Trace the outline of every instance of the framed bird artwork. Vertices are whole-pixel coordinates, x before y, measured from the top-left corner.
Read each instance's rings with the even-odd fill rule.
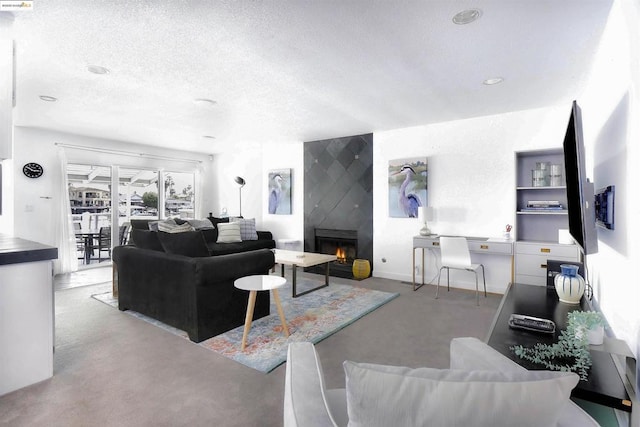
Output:
[[[390,217],[409,218],[418,218],[418,208],[428,206],[428,165],[426,157],[418,157],[393,160],[389,161],[389,195],[388,200]]]
[[[291,169],[279,169],[269,171],[268,176],[268,213],[271,214],[289,215],[292,213],[291,202],[291,194],[292,184]]]

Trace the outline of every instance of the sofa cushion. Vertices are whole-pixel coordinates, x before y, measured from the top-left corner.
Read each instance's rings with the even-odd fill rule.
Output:
[[[346,375],[347,405],[350,426],[428,425],[519,426],[556,426],[560,414],[569,402],[570,393],[580,379],[575,373],[544,371],[511,372],[446,370],[425,368],[413,369],[402,367],[354,363],[346,360],[344,367]]]
[[[237,223],[220,223],[217,225],[218,231],[218,236],[217,243],[229,243],[242,242],[240,231],[240,225]]]
[[[212,228],[208,229],[203,229],[199,230],[202,234],[207,244],[212,243],[216,243],[218,235],[218,232],[216,228],[212,226]]]
[[[148,224],[148,229],[151,231],[158,231],[158,223],[161,221],[157,220],[154,220],[156,221],[149,221]],[[174,220],[170,220],[168,221],[172,221]],[[175,225],[175,222],[174,223]]]
[[[207,245],[208,246],[210,255],[225,255],[227,254],[244,252],[262,249],[273,249],[276,243],[272,240],[256,240],[254,241],[248,241],[229,243],[222,243],[208,242]]]
[[[135,229],[135,228],[131,230],[130,236],[134,245],[142,249],[148,249],[157,251],[164,252],[163,248],[158,237],[158,232],[148,231],[150,230]]]
[[[209,252],[206,243],[202,234],[200,231],[190,231],[178,233],[169,233],[161,231],[157,233],[160,242],[166,253],[186,256],[191,257],[204,257],[209,256]]]
[[[182,224],[178,224],[172,220],[165,220],[167,221],[162,221],[158,223],[158,231],[169,233],[179,233],[191,231],[194,231],[194,229],[189,223],[185,222]]]
[[[230,221],[228,217],[223,218],[213,217],[208,217],[208,219],[212,224],[212,225],[218,227],[216,226],[220,223],[229,223]]]
[[[194,219],[190,219],[185,222],[187,222],[196,230],[210,229],[214,229],[215,228],[211,222],[207,219],[202,220]]]
[[[232,220],[232,223],[238,223],[240,227],[240,233],[242,241],[253,240],[258,240],[258,236],[256,228],[255,218],[248,219],[239,218]]]

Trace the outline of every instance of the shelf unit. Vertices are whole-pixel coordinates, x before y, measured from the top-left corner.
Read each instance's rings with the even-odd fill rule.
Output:
[[[515,256],[515,279],[517,283],[545,286],[547,281],[547,260],[578,261],[579,257],[578,247],[574,245],[559,244],[559,230],[568,229],[567,198],[565,186],[532,186],[532,172],[538,162],[548,162],[552,164],[560,164],[563,171],[563,149],[551,149],[547,150],[520,152],[516,153],[516,224],[515,233],[516,241],[514,250]],[[543,210],[525,211],[528,201],[546,201],[557,201],[566,209],[560,210]]]
[[[532,186],[532,171],[536,166],[536,162],[548,162],[552,164],[563,164],[563,154],[562,149],[552,149],[548,150],[516,152],[516,215],[516,240],[527,241],[558,242],[558,229],[568,229],[568,218],[566,210],[533,211],[524,210],[529,200],[550,200],[559,201],[566,209],[567,199],[565,186],[546,186],[540,187]]]

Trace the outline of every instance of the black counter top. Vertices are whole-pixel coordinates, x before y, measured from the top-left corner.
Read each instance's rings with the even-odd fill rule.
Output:
[[[504,297],[487,341],[489,345],[512,360],[528,369],[544,369],[541,365],[537,365],[518,358],[510,348],[516,345],[522,345],[526,347],[532,347],[537,343],[551,344],[557,341],[561,330],[566,328],[568,312],[579,309],[588,310],[587,302],[582,300],[582,306],[560,303],[555,292],[549,294],[546,287],[518,284],[511,284]],[[631,413],[631,404],[622,380],[610,354],[605,352],[591,350],[592,364],[587,381],[581,380],[573,391],[572,396]],[[554,335],[536,333],[508,328],[508,319],[512,313],[523,314],[552,320],[556,323],[557,329]]]
[[[56,259],[58,258],[58,248],[31,241],[23,239],[8,236],[0,234],[0,265],[16,264]]]

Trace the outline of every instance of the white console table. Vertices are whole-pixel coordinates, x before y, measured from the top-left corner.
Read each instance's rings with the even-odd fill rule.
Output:
[[[413,243],[412,282],[414,291],[425,285],[425,249],[440,250],[440,235],[430,235],[428,236],[413,236]],[[498,238],[472,237],[465,236],[471,253],[491,254],[501,256],[507,256],[511,258],[511,270],[510,277],[512,282],[513,278],[513,240],[507,240]],[[422,279],[420,284],[416,284],[416,250],[420,248],[422,252],[421,261],[421,269]]]

